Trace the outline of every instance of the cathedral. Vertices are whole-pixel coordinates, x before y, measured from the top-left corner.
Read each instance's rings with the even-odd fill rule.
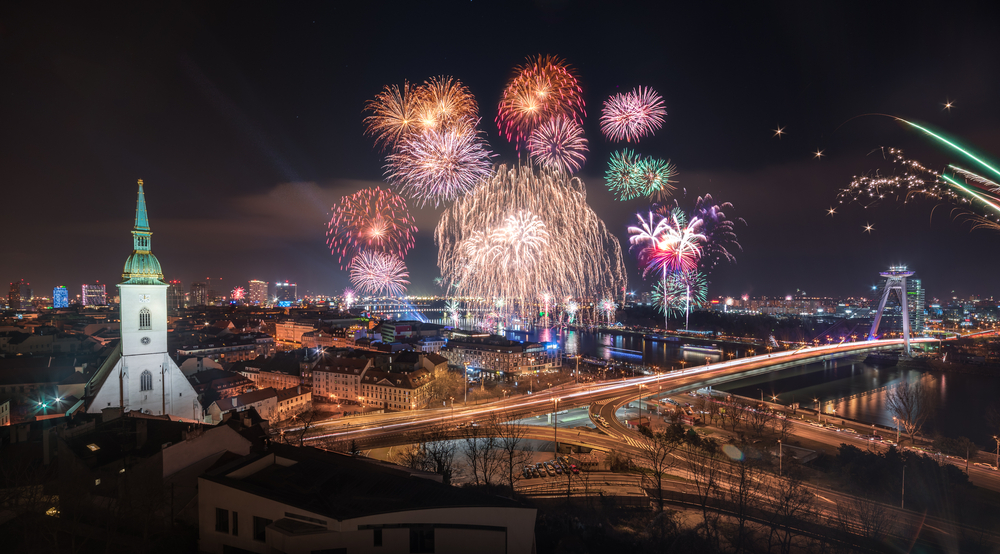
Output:
[[[121,408],[125,411],[138,411],[153,415],[168,415],[178,419],[201,421],[204,417],[195,391],[167,352],[167,288],[159,262],[151,251],[151,232],[149,227],[142,180],[139,180],[135,222],[133,232],[133,251],[126,261],[121,282],[118,286],[120,297],[120,341],[118,345],[87,385],[87,395],[90,399],[87,412],[99,413],[108,408]]]

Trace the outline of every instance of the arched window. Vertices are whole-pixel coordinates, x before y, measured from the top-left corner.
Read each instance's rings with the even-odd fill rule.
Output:
[[[153,389],[152,380],[152,375],[150,371],[146,370],[141,373],[140,379],[141,391],[148,391]]]
[[[148,308],[142,308],[139,313],[139,330],[147,330],[151,329],[151,316],[150,312]]]

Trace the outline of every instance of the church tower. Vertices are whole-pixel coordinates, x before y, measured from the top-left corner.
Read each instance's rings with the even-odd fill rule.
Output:
[[[92,398],[87,412],[98,412],[110,407],[123,407],[125,411],[137,410],[154,415],[168,415],[201,421],[203,417],[196,394],[189,382],[167,353],[167,288],[159,262],[151,251],[151,236],[142,180],[139,180],[133,239],[133,251],[126,261],[121,281],[118,285],[120,298],[120,344],[88,384],[87,394]]]

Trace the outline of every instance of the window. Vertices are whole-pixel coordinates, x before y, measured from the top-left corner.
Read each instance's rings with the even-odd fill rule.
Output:
[[[429,526],[420,526],[410,528],[410,553],[434,553],[434,528]]]
[[[148,370],[144,370],[141,375],[140,378],[141,391],[149,391],[153,389],[152,380],[152,373]]]
[[[256,516],[253,516],[253,540],[261,542],[264,542],[266,538],[266,527],[272,523],[272,520]]]
[[[151,329],[151,316],[150,312],[148,308],[142,308],[139,312],[139,330],[147,330]]]
[[[382,546],[382,529],[378,528],[379,529],[373,529],[373,546]]]
[[[215,530],[218,532],[229,533],[229,511],[225,509],[220,508],[216,508],[216,517]]]
[[[232,535],[236,536],[240,535],[238,530],[239,528],[238,524],[239,522],[238,516],[238,512],[234,511],[232,514]]]

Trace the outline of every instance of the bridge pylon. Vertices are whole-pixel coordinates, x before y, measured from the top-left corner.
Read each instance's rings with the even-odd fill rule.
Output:
[[[904,352],[907,357],[911,355],[910,340],[909,307],[906,294],[907,288],[906,279],[916,273],[908,270],[906,266],[891,266],[889,271],[880,272],[881,276],[886,278],[886,283],[883,289],[876,314],[869,333],[868,340],[874,340],[889,296],[893,291],[897,291],[902,315],[902,321],[904,345]]]

